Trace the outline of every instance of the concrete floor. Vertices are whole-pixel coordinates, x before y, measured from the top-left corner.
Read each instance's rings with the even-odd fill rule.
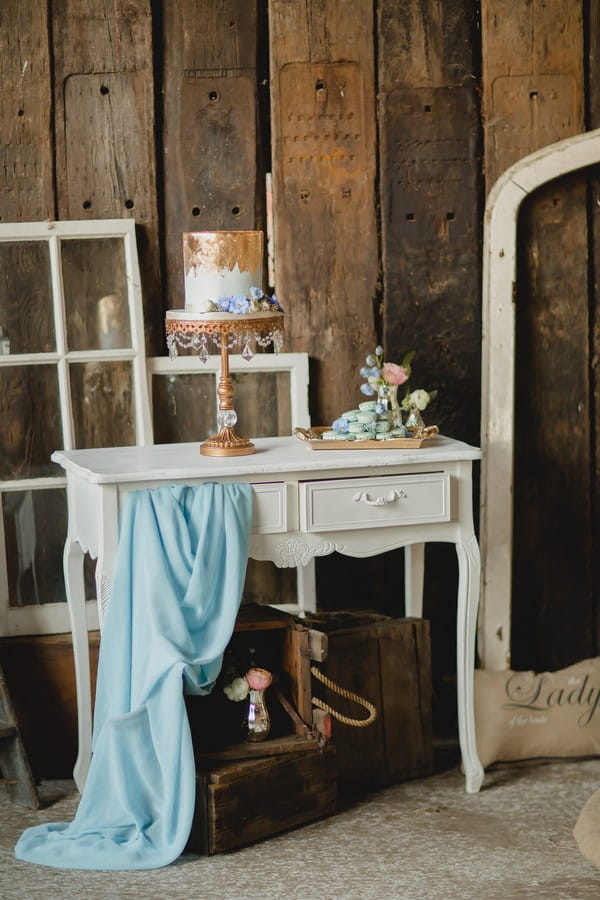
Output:
[[[345,802],[336,815],[234,853],[207,858],[187,855],[164,869],[126,873],[81,872],[49,869],[14,860],[13,845],[24,827],[46,821],[69,821],[79,800],[72,782],[46,782],[40,789],[45,808],[36,812],[14,806],[0,790],[0,898],[29,898],[92,900],[132,898],[179,900],[342,900],[515,900],[520,897],[547,900],[575,900],[600,897],[600,871],[583,858],[573,836],[573,828],[583,804],[600,786],[600,759],[494,770],[487,773],[482,792],[467,796],[457,767],[419,781],[407,782]]]

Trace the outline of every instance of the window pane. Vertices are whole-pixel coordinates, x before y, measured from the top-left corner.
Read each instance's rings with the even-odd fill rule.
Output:
[[[3,341],[0,352],[24,353],[50,352],[56,350],[51,285],[49,247],[46,241],[0,242],[0,326],[9,343]]]
[[[66,494],[63,489],[32,491],[6,491],[1,496],[4,524],[9,596],[9,606],[14,607],[46,603],[65,602],[62,558],[67,526],[67,511]]]
[[[120,349],[131,346],[124,245],[122,238],[87,238],[61,240],[61,258],[66,311],[68,350]]]
[[[71,391],[76,447],[80,449],[95,447],[103,447],[132,445],[136,443],[135,420],[133,398],[133,375],[131,363],[123,361],[117,362],[96,362],[72,364],[70,368],[71,382]]]
[[[204,374],[166,374],[154,375],[152,384],[153,398],[154,437],[155,443],[171,443],[201,441],[216,432],[216,380],[213,373]]]
[[[291,434],[290,377],[288,373],[264,372],[251,373],[250,369],[252,364],[250,361],[248,373],[232,372],[232,381],[234,385],[234,405],[238,415],[238,432],[245,437],[250,438],[265,437]]]
[[[63,447],[57,378],[55,366],[40,365],[36,366],[0,366],[0,469],[0,481],[61,474],[61,470],[49,460],[53,450]]]

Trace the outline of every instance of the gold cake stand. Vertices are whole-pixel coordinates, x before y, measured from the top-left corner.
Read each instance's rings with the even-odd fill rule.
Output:
[[[273,344],[277,353],[283,342],[283,313],[267,311],[238,316],[222,313],[195,313],[179,311],[167,311],[165,324],[168,350],[171,356],[176,356],[178,348],[191,348],[197,350],[202,361],[206,361],[209,355],[208,346],[211,342],[220,348],[221,368],[217,390],[219,405],[217,415],[218,434],[200,444],[200,453],[207,456],[233,456],[248,455],[255,452],[255,446],[251,441],[237,434],[235,428],[238,418],[233,403],[234,390],[229,367],[229,351],[242,346],[242,356],[249,361],[253,357],[252,343],[265,347]]]

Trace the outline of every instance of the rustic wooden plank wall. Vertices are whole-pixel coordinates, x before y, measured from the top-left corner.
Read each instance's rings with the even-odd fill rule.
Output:
[[[360,399],[358,368],[379,340],[395,362],[409,349],[417,349],[413,385],[440,389],[427,417],[449,434],[476,443],[479,423],[481,215],[485,193],[509,164],[537,147],[600,124],[599,0],[533,0],[525,5],[506,0],[376,0],[51,0],[43,5],[6,0],[0,5],[0,220],[5,221],[133,216],[137,222],[149,354],[164,353],[163,310],[182,304],[181,233],[190,230],[265,228],[266,223],[265,174],[272,171],[276,290],[288,312],[286,350],[310,352],[312,421],[323,424]],[[566,178],[531,197],[521,222],[518,309],[515,607],[512,662],[525,667],[554,667],[598,651],[599,518],[597,437],[600,418],[596,373],[600,339],[596,301],[600,242],[598,173]],[[401,613],[402,560],[398,553],[377,561],[321,560],[317,581],[324,604]],[[440,677],[452,674],[451,642],[455,569],[453,553],[442,547],[426,583],[426,612],[432,619],[433,664],[442,657]],[[27,436],[13,433],[3,465],[20,466]],[[263,387],[245,390],[243,407],[260,416]],[[27,392],[27,384],[0,408],[13,417]],[[15,278],[29,271],[35,260],[20,259]],[[267,579],[265,597],[282,588]]]

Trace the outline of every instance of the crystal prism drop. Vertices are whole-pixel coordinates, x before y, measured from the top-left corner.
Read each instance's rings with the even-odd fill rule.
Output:
[[[198,355],[199,358],[202,363],[206,363],[209,358],[209,354],[207,350],[206,343],[207,342],[203,341],[200,348]]]
[[[251,360],[254,354],[250,346],[247,340],[241,354],[243,358],[247,361]]]

